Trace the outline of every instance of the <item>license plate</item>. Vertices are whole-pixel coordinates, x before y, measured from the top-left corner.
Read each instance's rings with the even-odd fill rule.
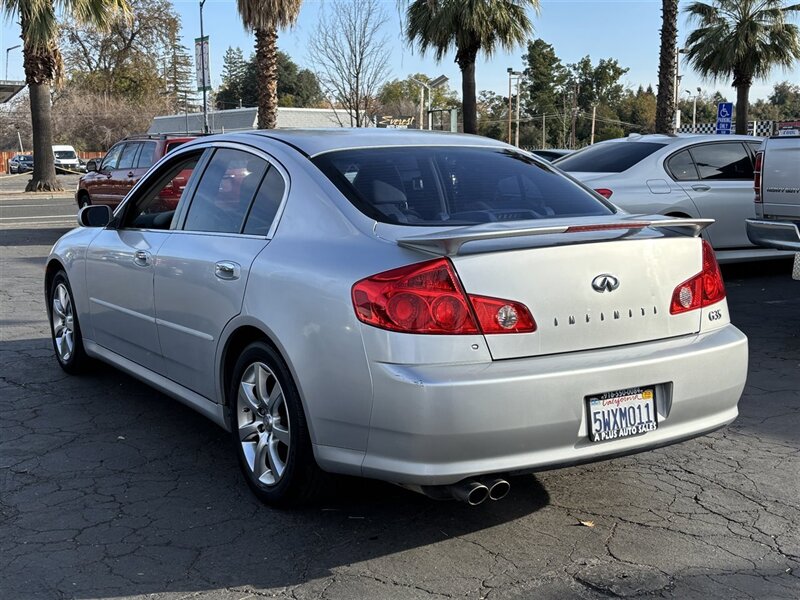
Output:
[[[599,442],[619,439],[643,434],[655,430],[657,426],[657,420],[655,400],[655,391],[653,387],[643,387],[609,392],[595,396],[586,397],[589,417],[589,435],[592,442]]]

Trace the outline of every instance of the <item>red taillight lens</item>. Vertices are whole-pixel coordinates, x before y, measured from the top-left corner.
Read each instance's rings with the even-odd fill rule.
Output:
[[[536,325],[528,308],[519,303],[500,299],[466,295],[449,260],[443,258],[387,271],[359,281],[352,287],[352,297],[356,314],[360,321],[383,329],[409,333],[440,334],[517,333],[535,331]]]
[[[703,269],[700,273],[676,287],[671,300],[670,313],[674,315],[711,305],[723,300],[726,296],[723,279],[713,250],[708,242],[703,239]]]
[[[755,156],[754,175],[754,181],[755,203],[761,203],[762,199],[761,190],[764,155],[764,151],[758,151]]]
[[[613,194],[613,191],[609,189],[605,188],[599,188],[593,190],[602,196],[607,199],[610,199]]]

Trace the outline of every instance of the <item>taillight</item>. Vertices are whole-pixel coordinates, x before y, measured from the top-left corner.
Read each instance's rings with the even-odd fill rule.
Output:
[[[759,203],[763,202],[761,193],[762,177],[764,155],[764,151],[758,151],[755,156],[754,175],[754,181],[755,203]]]
[[[703,239],[703,267],[700,273],[676,287],[671,300],[670,313],[674,315],[711,305],[721,301],[726,297],[725,289],[720,269],[713,250],[708,242]]]
[[[536,324],[529,310],[522,303],[465,293],[449,260],[440,258],[387,271],[364,279],[353,285],[352,298],[356,315],[360,321],[387,330],[409,333],[430,334],[520,333],[536,331]]]
[[[610,199],[613,194],[613,191],[609,189],[605,188],[599,188],[593,190],[602,196],[607,199]]]

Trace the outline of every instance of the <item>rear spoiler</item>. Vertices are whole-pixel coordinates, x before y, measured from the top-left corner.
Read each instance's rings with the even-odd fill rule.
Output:
[[[462,227],[434,233],[399,238],[396,243],[403,247],[449,256],[458,255],[463,245],[469,242],[533,236],[593,232],[616,230],[631,231],[649,228],[673,228],[688,229],[693,237],[697,237],[705,228],[714,223],[714,219],[655,218],[649,217],[643,218],[627,217],[607,222],[594,222],[578,225],[555,224],[547,225],[534,225],[512,228],[508,224],[493,223]]]

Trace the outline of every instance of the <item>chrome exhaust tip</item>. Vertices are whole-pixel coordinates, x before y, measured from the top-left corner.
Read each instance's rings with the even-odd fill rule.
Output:
[[[510,492],[510,483],[502,478],[494,478],[484,482],[484,484],[488,489],[488,498],[491,500],[496,501],[505,497]]]
[[[448,489],[454,499],[464,502],[472,506],[476,506],[484,502],[489,496],[489,488],[485,485],[475,480],[468,479],[458,483],[448,486]]]

